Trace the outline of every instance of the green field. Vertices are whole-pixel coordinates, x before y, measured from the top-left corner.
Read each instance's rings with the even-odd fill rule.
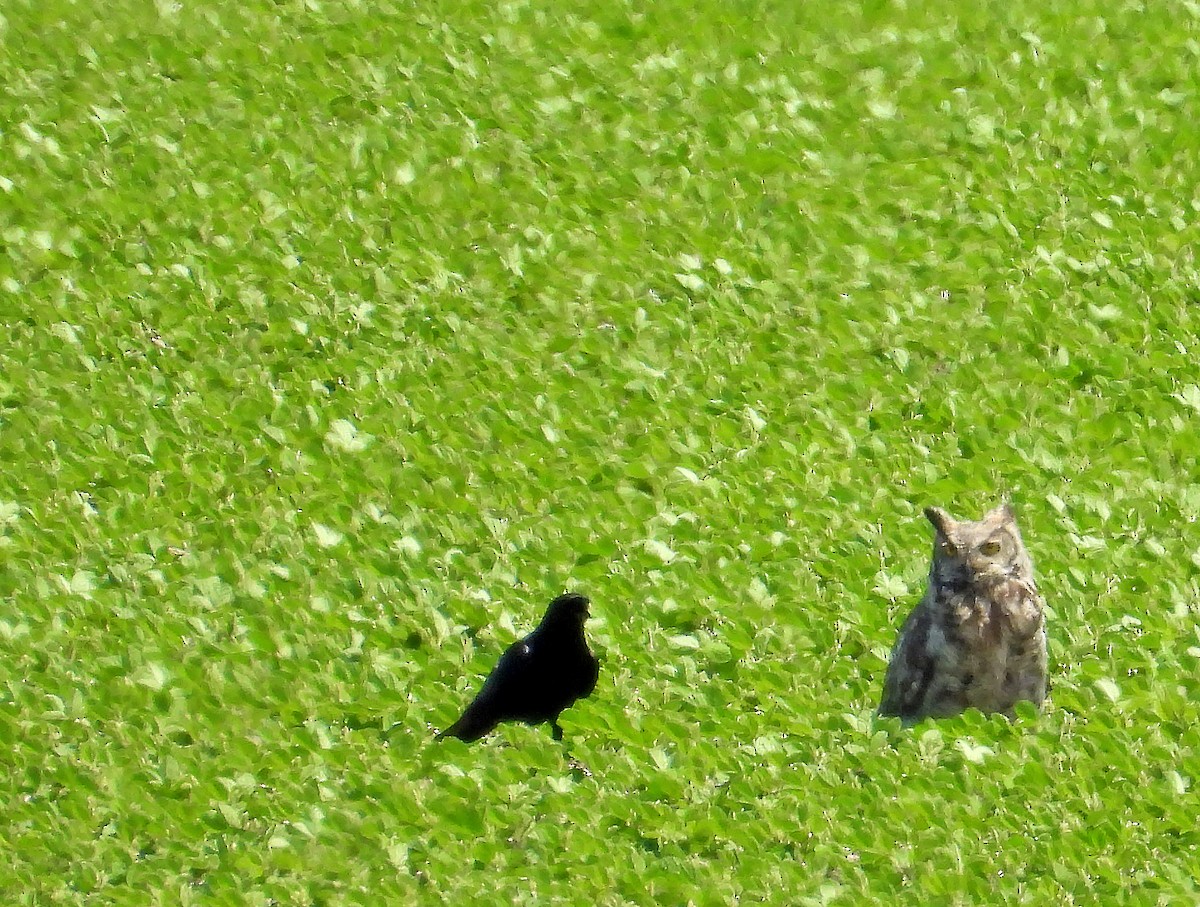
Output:
[[[0,903],[28,905],[743,904],[1198,904],[1200,792],[1200,6],[1192,2],[578,2],[427,3],[8,0],[0,6],[0,868]],[[930,550],[929,503],[973,519],[1006,495],[1015,503],[1049,608],[1053,701],[1012,721],[975,714],[908,728],[873,717],[895,628],[923,591]],[[507,726],[480,745],[431,740],[457,716],[499,654],[565,588],[592,596],[591,641],[603,663],[596,695],[564,713],[562,745],[543,727]]]

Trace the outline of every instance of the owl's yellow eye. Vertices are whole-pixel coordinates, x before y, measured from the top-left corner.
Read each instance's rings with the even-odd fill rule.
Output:
[[[942,540],[940,544],[943,554],[950,557],[956,557],[960,554],[958,547],[948,540]]]
[[[983,543],[979,549],[982,554],[986,556],[993,556],[999,553],[1001,546],[999,542],[994,540],[990,540]]]

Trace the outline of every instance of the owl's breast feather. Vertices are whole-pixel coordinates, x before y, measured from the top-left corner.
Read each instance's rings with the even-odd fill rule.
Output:
[[[1036,589],[1031,583],[1016,579],[1010,579],[1002,583],[996,592],[996,601],[1002,608],[1004,620],[1011,629],[1013,633],[1020,637],[1029,637],[1041,626],[1043,618],[1041,598]]]

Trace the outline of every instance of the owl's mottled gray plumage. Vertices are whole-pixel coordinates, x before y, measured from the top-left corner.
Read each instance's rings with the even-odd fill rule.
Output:
[[[1048,693],[1047,652],[1042,598],[1035,585],[1031,560],[1020,535],[1012,508],[1006,503],[988,512],[980,522],[958,521],[939,508],[926,508],[925,514],[935,528],[935,543],[927,593],[903,623],[890,659],[879,714],[914,722],[923,718],[952,716],[969,707],[1012,715],[1015,703],[1024,700],[1040,705]]]

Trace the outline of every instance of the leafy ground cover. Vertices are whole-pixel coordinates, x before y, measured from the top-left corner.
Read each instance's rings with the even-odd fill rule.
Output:
[[[1196,901],[1200,554],[1197,419],[1200,10],[1192,3],[581,3],[125,3],[9,2],[0,11],[0,720],[4,901],[25,904],[737,903],[1178,904]],[[1005,494],[1015,502],[1051,608],[1052,706],[1011,723],[974,714],[910,729],[872,717],[896,624],[922,591],[930,544],[924,504],[975,516]],[[594,597],[591,637],[604,662],[597,694],[564,715],[565,748],[542,729],[506,728],[484,745],[433,744],[502,649],[565,587]]]

